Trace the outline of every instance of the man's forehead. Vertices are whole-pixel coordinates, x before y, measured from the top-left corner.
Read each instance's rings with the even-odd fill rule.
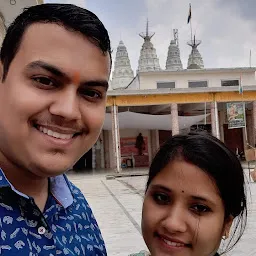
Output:
[[[90,73],[93,73],[93,70],[101,69],[103,73],[107,73],[110,74],[111,66],[110,54],[104,54],[101,49],[79,33],[70,31],[63,27],[57,24],[51,23],[50,24],[34,23],[28,27],[23,37],[19,50],[22,55],[23,61],[25,57],[25,65],[27,65],[31,62],[39,60],[43,60],[59,67],[65,68],[65,63],[68,63],[67,72],[72,74],[75,80],[84,73],[81,69],[82,67],[93,68]],[[72,67],[70,67],[70,63],[72,63]],[[81,63],[85,63],[82,66]]]
[[[37,22],[28,26],[24,32],[21,42],[21,45],[28,45],[30,46],[35,43],[38,45],[43,45],[44,43],[45,42],[50,41],[54,42],[55,41],[61,41],[65,36],[65,40],[68,40],[73,38],[74,37],[80,37],[82,36],[78,33],[67,30],[64,26],[56,24],[57,23],[45,23]],[[51,49],[52,44],[47,44],[49,45],[44,45]]]

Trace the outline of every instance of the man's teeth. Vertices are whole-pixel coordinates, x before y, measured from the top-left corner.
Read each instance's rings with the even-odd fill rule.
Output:
[[[165,239],[163,239],[164,242],[169,245],[175,247],[183,247],[186,246],[182,243],[178,243],[169,241]]]
[[[40,126],[38,127],[40,131],[46,134],[55,138],[64,139],[70,139],[75,135],[73,134],[63,134],[56,132],[53,131]]]

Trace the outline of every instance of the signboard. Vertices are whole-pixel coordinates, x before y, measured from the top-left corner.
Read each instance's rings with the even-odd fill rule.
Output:
[[[246,127],[246,120],[245,107],[245,103],[243,102],[238,102],[234,103],[230,102],[231,103],[227,103],[227,115],[228,127],[229,129]]]

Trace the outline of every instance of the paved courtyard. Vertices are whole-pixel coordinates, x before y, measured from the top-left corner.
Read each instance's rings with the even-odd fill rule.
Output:
[[[68,175],[72,181],[81,189],[92,208],[102,232],[107,247],[108,255],[111,256],[127,256],[131,253],[137,252],[141,250],[146,250],[146,246],[141,236],[140,224],[141,218],[141,211],[145,184],[147,177],[145,176],[139,176],[123,177],[110,180],[106,179],[106,174],[76,174],[72,173]],[[247,229],[243,237],[229,255],[236,256],[256,256],[256,183],[248,183],[251,193],[248,199],[250,203]]]

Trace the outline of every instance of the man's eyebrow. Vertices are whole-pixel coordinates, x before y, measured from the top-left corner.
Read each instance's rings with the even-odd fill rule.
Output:
[[[33,69],[40,68],[45,70],[49,72],[58,77],[63,78],[69,79],[69,77],[62,71],[57,67],[51,64],[38,60],[40,61],[36,61],[29,63],[26,67],[26,69]]]
[[[102,87],[107,91],[109,87],[109,84],[107,80],[92,80],[90,81],[82,82],[82,85],[86,87]]]
[[[26,66],[26,69],[35,69],[40,68],[45,70],[60,78],[65,78],[63,79],[67,80],[71,81],[71,78],[60,69],[57,67],[53,65],[43,61],[38,60],[30,63]],[[98,87],[102,87],[107,91],[109,87],[109,84],[107,80],[99,80],[95,79],[97,80],[92,80],[86,81],[79,83],[83,86]]]

